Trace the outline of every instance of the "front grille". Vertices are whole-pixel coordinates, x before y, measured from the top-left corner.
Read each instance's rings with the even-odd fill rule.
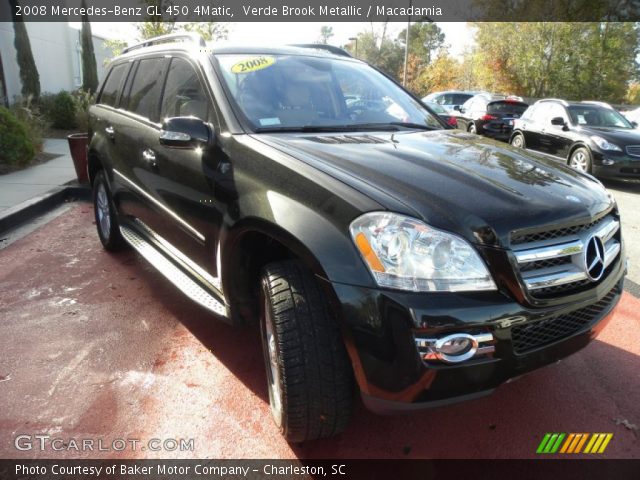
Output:
[[[618,218],[611,213],[591,222],[562,228],[557,228],[517,237],[519,241],[512,248],[517,264],[519,274],[529,294],[537,299],[546,299],[580,292],[591,288],[607,277],[613,270],[621,250],[620,224]]]
[[[619,284],[599,301],[593,304],[575,311],[543,320],[533,322],[529,324],[515,326],[511,330],[512,342],[515,353],[522,354],[568,337],[590,326],[596,318],[608,308],[621,290]]]
[[[634,156],[640,157],[640,145],[634,145],[632,146],[627,146],[626,149],[627,154]]]
[[[606,217],[601,218],[589,223],[556,229],[548,230],[527,234],[512,234],[511,239],[511,244],[514,245],[544,241],[578,234],[583,231],[588,230],[602,222]]]

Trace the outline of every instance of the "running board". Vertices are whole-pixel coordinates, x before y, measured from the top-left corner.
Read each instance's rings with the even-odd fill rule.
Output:
[[[226,318],[227,314],[226,308],[223,304],[185,273],[134,230],[126,226],[120,226],[120,231],[124,239],[141,255],[181,291],[192,300],[208,310],[216,314]]]

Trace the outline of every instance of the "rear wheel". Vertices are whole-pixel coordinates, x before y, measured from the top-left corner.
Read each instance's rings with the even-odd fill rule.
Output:
[[[510,144],[511,142],[511,145],[517,148],[525,148],[525,143],[523,135],[519,133],[516,133],[512,138]]]
[[[270,264],[264,268],[261,283],[261,330],[271,410],[274,421],[289,442],[299,442],[332,436],[343,431],[349,420],[352,403],[352,379],[350,365],[337,323],[331,314],[326,300],[313,274],[298,262],[288,261]]]
[[[573,151],[569,159],[568,164],[571,168],[587,173],[591,173],[592,163],[591,157],[590,153],[587,148],[581,147]]]
[[[104,170],[100,170],[96,175],[93,187],[93,198],[95,219],[99,237],[105,249],[111,251],[119,251],[126,247],[126,243],[120,234],[119,224]]]

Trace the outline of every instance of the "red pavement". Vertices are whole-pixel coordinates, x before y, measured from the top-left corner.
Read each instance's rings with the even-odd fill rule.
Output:
[[[358,401],[350,428],[339,437],[291,447],[280,436],[270,418],[259,337],[257,328],[231,328],[190,302],[133,252],[112,255],[103,251],[96,236],[91,207],[82,203],[0,252],[0,458],[159,457],[170,458],[531,458],[545,432],[613,432],[614,437],[602,458],[640,458],[639,438],[640,410],[640,300],[625,292],[618,310],[603,334],[585,350],[561,362],[504,386],[484,399],[407,416],[383,417],[367,413]],[[63,439],[70,449],[63,451],[15,450],[14,439],[18,435],[44,434]],[[76,451],[71,440],[102,439],[104,448],[117,439],[138,439],[142,441],[134,451],[130,445],[122,452]],[[140,451],[152,439],[194,439],[194,451]]]

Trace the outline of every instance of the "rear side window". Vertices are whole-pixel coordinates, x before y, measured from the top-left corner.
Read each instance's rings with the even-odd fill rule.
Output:
[[[159,121],[159,104],[163,78],[162,71],[163,73],[164,58],[141,59],[137,68],[126,103],[120,102],[130,111],[155,122]]]
[[[121,90],[122,83],[128,68],[129,64],[120,64],[113,67],[110,72],[102,91],[100,98],[97,103],[115,107],[119,91]]]
[[[210,112],[209,103],[196,71],[192,65],[187,61],[181,58],[173,58],[170,65],[164,92],[161,113],[161,118],[174,117],[194,116],[204,121],[208,121]]]

